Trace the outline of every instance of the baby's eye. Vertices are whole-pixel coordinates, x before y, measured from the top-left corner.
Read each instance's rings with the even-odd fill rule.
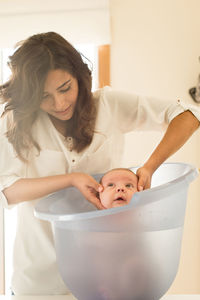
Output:
[[[107,187],[108,186],[109,187],[113,187],[115,185],[112,183],[108,183]]]
[[[129,183],[125,185],[127,186],[125,187],[129,188],[133,188],[133,184]]]

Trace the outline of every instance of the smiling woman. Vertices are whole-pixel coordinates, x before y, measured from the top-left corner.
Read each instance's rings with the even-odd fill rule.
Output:
[[[13,254],[12,250],[13,248],[16,231],[17,221],[17,206],[11,210],[4,210],[0,205],[0,279],[0,294],[10,294],[11,278],[13,271],[13,267],[12,258]],[[91,44],[79,44],[75,45],[76,49],[82,53],[90,62],[92,66],[93,72],[92,85],[94,89],[98,87],[98,77],[97,73],[98,65],[98,54],[97,56],[98,48],[96,45],[89,43]],[[4,82],[8,80],[10,76],[11,72],[7,64],[8,58],[11,54],[12,55],[14,50],[11,48],[2,48],[0,51],[0,63],[2,72],[1,73],[1,81]],[[67,80],[68,81],[63,83],[66,85],[60,88],[65,95],[65,90],[70,87],[71,82]],[[70,145],[73,143],[70,141]],[[3,240],[5,236],[5,241]],[[43,95],[46,96],[46,93]],[[42,101],[45,102],[45,99]]]
[[[77,100],[79,91],[78,90],[78,84],[77,79],[72,76],[71,74],[64,70],[60,69],[49,71],[47,78],[44,85],[44,93],[40,107],[42,110],[48,113],[53,123],[56,128],[63,136],[67,136],[66,127],[66,121],[72,118]]]
[[[199,125],[200,113],[195,107],[176,102],[167,102],[154,98],[141,96],[113,90],[107,86],[92,93],[92,83],[91,70],[82,57],[70,43],[57,33],[53,32],[46,32],[31,36],[21,43],[10,59],[9,64],[12,74],[8,81],[0,86],[2,99],[4,103],[0,120],[0,141],[1,145],[0,168],[0,200],[4,208],[19,204],[17,230],[14,252],[14,264],[12,284],[12,289],[15,294],[68,294],[69,290],[61,279],[57,265],[56,260],[52,229],[50,225],[36,219],[33,213],[35,205],[40,198],[59,190],[73,186],[77,188],[87,200],[98,209],[104,208],[97,195],[102,187],[90,174],[103,173],[114,167],[120,167],[123,152],[124,140],[124,134],[136,130],[158,130],[166,128],[166,133],[161,141],[141,168],[137,169],[138,183],[138,190],[150,188],[152,174],[166,159],[180,148],[189,138]],[[65,139],[73,138],[72,149],[68,149]],[[52,117],[57,119],[58,130],[52,121]],[[64,111],[72,108],[72,115]],[[60,125],[66,124],[66,131],[62,132],[65,127]],[[46,107],[40,106],[46,102]],[[4,161],[7,156],[9,161]],[[48,84],[52,83],[53,87]]]

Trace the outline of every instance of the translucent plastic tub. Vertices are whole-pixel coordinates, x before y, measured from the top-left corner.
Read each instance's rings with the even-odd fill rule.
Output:
[[[68,287],[79,300],[158,300],[167,291],[174,279],[178,269],[187,194],[190,182],[194,180],[198,174],[197,169],[190,165],[182,163],[165,163],[154,174],[152,182],[152,188],[135,194],[129,205],[105,210],[98,211],[82,197],[78,190],[70,187],[50,195],[39,202],[35,209],[35,213],[38,218],[52,222],[53,227],[58,265],[62,278]],[[98,180],[102,174],[94,176]],[[134,172],[137,168],[131,168]]]

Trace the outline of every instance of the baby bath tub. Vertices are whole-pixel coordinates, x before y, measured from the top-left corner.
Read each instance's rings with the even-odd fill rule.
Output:
[[[39,202],[35,209],[35,214],[38,218],[51,222],[53,226],[58,267],[65,283],[75,296],[80,300],[158,300],[167,291],[174,279],[178,268],[188,187],[198,174],[197,169],[190,165],[182,163],[167,163],[160,166],[153,176],[152,181],[152,188],[135,194],[129,205],[100,211],[95,209],[90,203],[83,198],[79,191],[74,188],[67,188],[50,195]],[[93,176],[98,180],[102,175]],[[136,171],[136,167],[131,170]]]

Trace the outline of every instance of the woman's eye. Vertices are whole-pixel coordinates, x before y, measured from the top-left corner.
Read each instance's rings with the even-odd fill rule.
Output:
[[[65,89],[60,90],[61,93],[66,93],[69,89],[70,91],[71,86],[70,86]]]
[[[48,98],[49,97],[48,93],[47,95],[42,96],[42,100],[44,100]]]

